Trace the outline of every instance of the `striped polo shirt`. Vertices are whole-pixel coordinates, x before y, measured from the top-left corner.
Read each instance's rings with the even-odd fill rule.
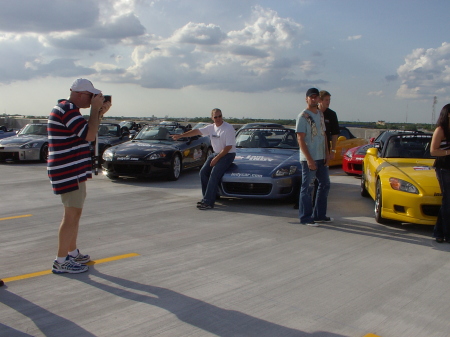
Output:
[[[67,100],[62,100],[53,108],[49,116],[47,129],[49,138],[49,151],[47,165],[48,174],[55,194],[62,194],[76,190],[78,190],[78,183],[83,182],[92,177],[92,173],[91,154],[88,142],[85,140],[88,132],[88,123],[80,113],[79,108],[74,104]]]

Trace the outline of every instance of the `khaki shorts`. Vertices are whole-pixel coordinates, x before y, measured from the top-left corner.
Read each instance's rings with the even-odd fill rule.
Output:
[[[62,194],[61,195],[61,199],[64,206],[67,207],[83,208],[84,203],[86,196],[86,182],[81,182],[83,183],[79,183],[79,189],[77,190]]]

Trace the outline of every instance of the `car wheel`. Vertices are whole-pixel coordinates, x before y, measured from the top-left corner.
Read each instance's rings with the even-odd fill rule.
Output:
[[[179,177],[181,172],[181,159],[179,155],[177,154],[175,154],[171,162],[169,174],[168,179],[173,181],[178,180]]]
[[[381,182],[379,179],[377,182],[376,188],[375,207],[375,219],[378,223],[383,224],[389,223],[388,222],[388,220],[382,217],[382,193]]]
[[[44,144],[41,149],[40,152],[40,161],[43,162],[47,162],[48,156],[48,144]]]
[[[119,176],[107,173],[106,176],[108,178],[111,180],[115,180],[119,179]]]
[[[364,173],[363,173],[361,177],[360,192],[361,196],[365,197],[369,197],[369,194],[366,188],[365,183],[366,181]]]

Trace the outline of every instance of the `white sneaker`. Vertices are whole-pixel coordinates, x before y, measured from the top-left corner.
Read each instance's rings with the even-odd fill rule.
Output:
[[[69,255],[72,260],[80,264],[85,264],[89,262],[91,260],[89,255],[84,255],[80,253],[78,249],[77,248],[78,253],[79,254],[75,257]]]
[[[55,260],[54,259],[52,270],[52,272],[56,274],[67,273],[82,273],[88,271],[89,267],[85,265],[77,263],[68,255],[65,260],[64,263],[59,263]]]

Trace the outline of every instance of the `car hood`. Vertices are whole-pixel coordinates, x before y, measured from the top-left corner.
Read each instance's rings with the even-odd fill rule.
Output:
[[[123,141],[124,140],[128,140],[125,138],[126,139],[116,136],[99,136],[98,138],[99,144],[109,145],[112,144]]]
[[[390,160],[387,162],[390,164],[386,169],[386,173],[393,177],[403,179],[402,175],[406,176],[415,184],[423,189],[428,193],[432,194],[436,192],[440,193],[439,185],[434,168],[432,166],[435,159],[416,159],[418,160],[405,162]]]
[[[23,144],[34,141],[43,141],[47,140],[48,136],[31,135],[27,136],[29,135],[24,136],[20,135],[18,136],[8,137],[1,140],[0,143],[1,145],[22,144]]]
[[[131,155],[139,157],[144,156],[150,153],[163,150],[170,151],[178,150],[178,147],[174,145],[172,141],[129,141],[111,148],[115,155]]]
[[[295,165],[300,166],[299,159],[299,151],[297,150],[276,149],[268,148],[238,148],[236,151],[236,156],[234,162],[226,172],[226,174],[247,173],[254,173],[270,175],[275,169],[285,165]]]

